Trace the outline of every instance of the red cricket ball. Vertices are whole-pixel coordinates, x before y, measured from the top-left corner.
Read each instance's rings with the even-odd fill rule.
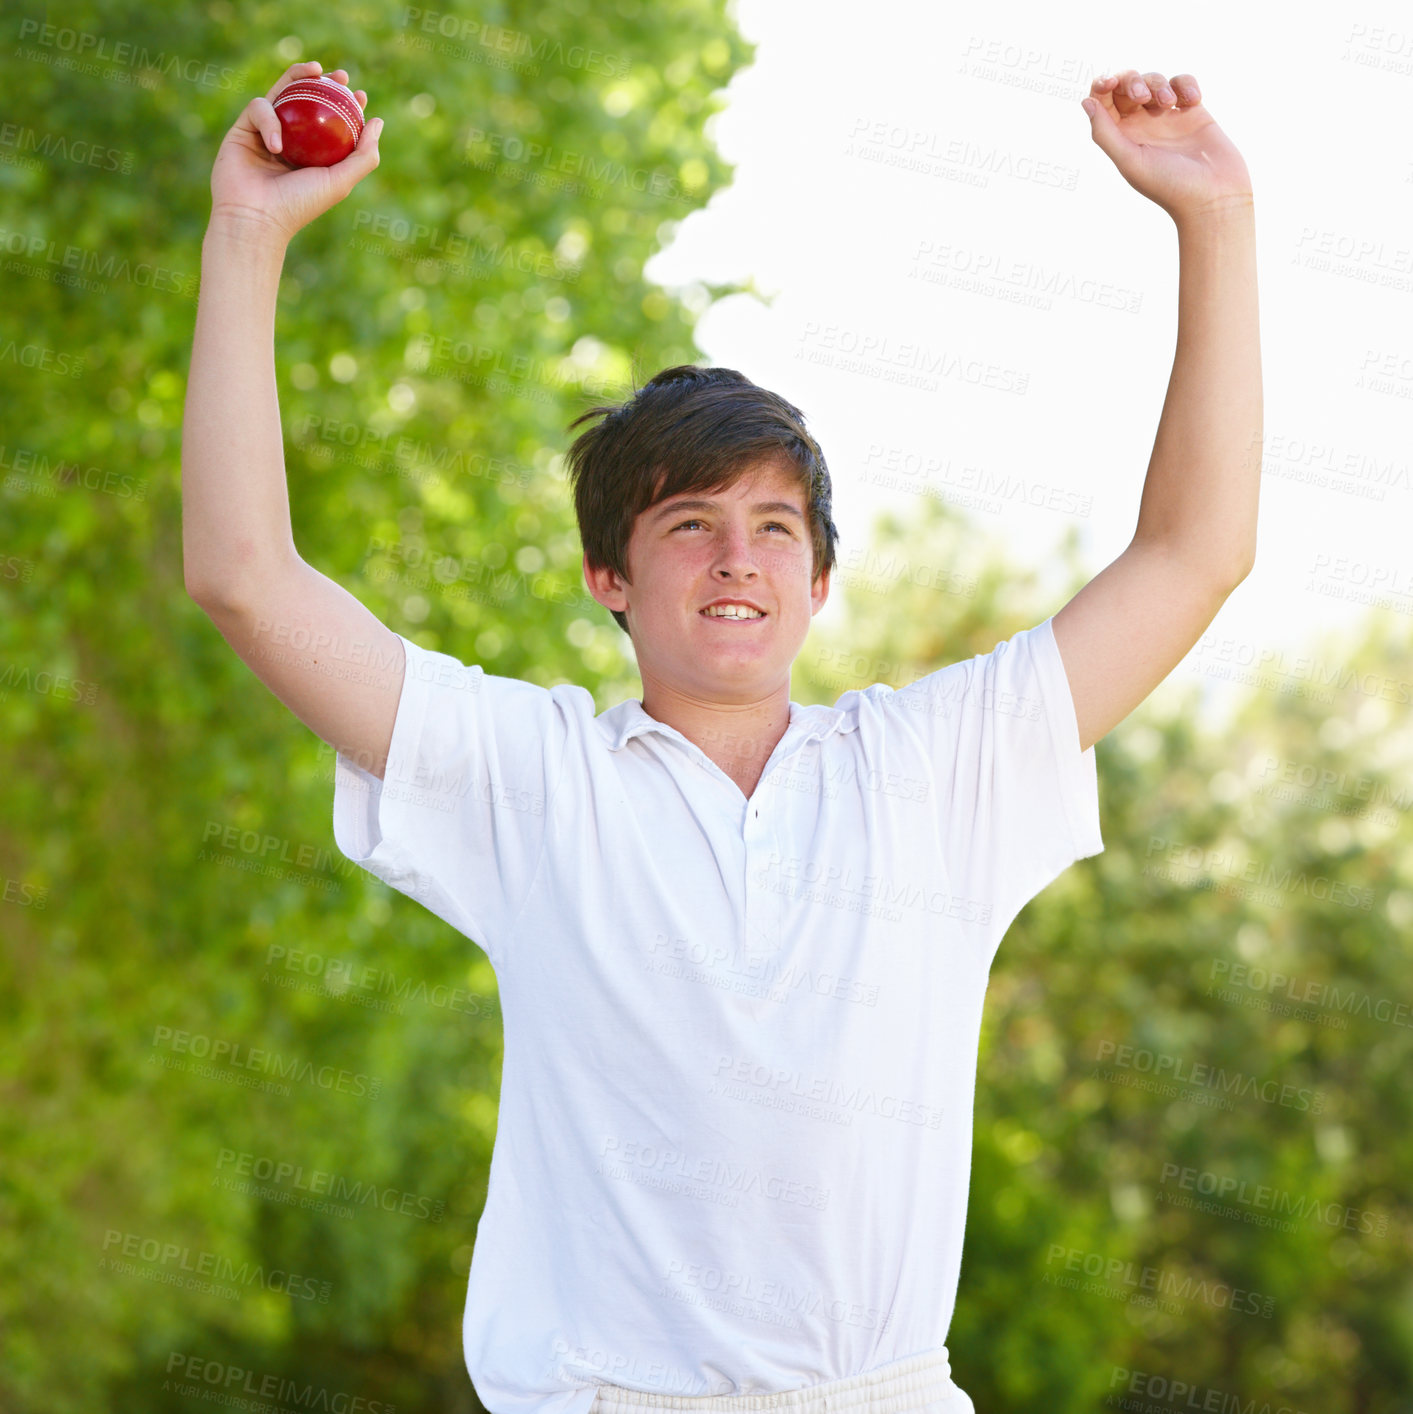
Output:
[[[273,107],[280,120],[282,133],[282,150],[278,155],[294,167],[330,166],[344,159],[354,150],[364,125],[362,112],[352,91],[344,85],[327,77],[319,76],[294,81],[282,90],[274,100]]]

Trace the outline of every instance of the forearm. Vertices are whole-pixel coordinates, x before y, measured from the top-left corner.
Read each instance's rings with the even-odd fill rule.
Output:
[[[1234,585],[1249,571],[1255,555],[1263,423],[1254,219],[1254,208],[1247,204],[1204,217],[1178,221],[1179,301],[1177,343],[1172,371],[1143,490],[1135,539],[1162,544],[1205,572]]]
[[[273,352],[275,309],[285,246],[257,227],[214,218],[203,241],[201,280],[184,417],[182,445],[182,514],[185,581],[189,592],[200,599],[233,603],[272,566],[296,560],[287,492]]]

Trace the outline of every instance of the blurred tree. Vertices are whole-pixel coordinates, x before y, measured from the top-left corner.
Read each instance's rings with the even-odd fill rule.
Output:
[[[386,121],[380,170],[292,244],[281,289],[276,351],[293,521],[299,551],[397,630],[503,675],[580,682],[617,701],[636,681],[621,632],[583,590],[574,522],[559,464],[571,417],[673,363],[699,359],[690,329],[718,288],[658,289],[641,272],[676,224],[730,178],[703,127],[751,50],[727,21],[725,0],[408,7],[386,1],[161,7],[114,0],[103,5],[6,7],[0,202],[6,293],[0,336],[5,612],[0,618],[4,1011],[0,1203],[0,1406],[10,1410],[189,1409],[180,1377],[202,1359],[408,1408],[475,1409],[460,1350],[460,1311],[494,1130],[501,1050],[494,978],[480,951],[340,857],[330,835],[333,756],[246,669],[183,590],[178,476],[180,427],[212,158],[241,106],[299,57],[345,67]],[[262,1077],[199,1054],[229,1044],[297,1068],[285,1095],[225,1082]],[[171,1284],[221,1271],[238,1300]],[[308,1278],[291,1297],[272,1270]]]

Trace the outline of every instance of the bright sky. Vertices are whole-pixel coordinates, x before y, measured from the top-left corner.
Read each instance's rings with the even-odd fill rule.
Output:
[[[831,464],[842,548],[862,549],[877,508],[917,509],[924,481],[1025,564],[1049,564],[1066,526],[1078,524],[1089,570],[1096,574],[1128,545],[1172,363],[1176,332],[1177,246],[1171,218],[1128,185],[1093,141],[1080,102],[1092,77],[1130,67],[1196,75],[1207,107],[1247,160],[1256,197],[1266,435],[1257,567],[1212,623],[1217,644],[1193,649],[1171,681],[1203,681],[1218,708],[1233,686],[1213,675],[1266,654],[1276,683],[1304,677],[1311,632],[1349,625],[1376,591],[1388,594],[1405,626],[1413,609],[1413,242],[1413,19],[1393,4],[1279,10],[1221,2],[1163,6],[949,5],[893,0],[863,6],[810,0],[738,0],[736,24],[758,46],[755,63],[736,77],[709,132],[736,175],[703,211],[690,215],[646,273],[665,285],[753,276],[772,304],[741,295],[718,303],[700,320],[697,339],[711,362],[736,368],[800,406]]]

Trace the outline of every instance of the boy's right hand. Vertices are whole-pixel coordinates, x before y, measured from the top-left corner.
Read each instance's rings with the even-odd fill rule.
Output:
[[[348,157],[330,167],[291,168],[277,156],[281,143],[280,121],[271,103],[290,82],[322,73],[318,60],[292,64],[264,97],[253,98],[222,142],[212,171],[212,224],[227,223],[260,232],[284,245],[300,229],[346,196],[359,181],[379,165],[378,140],[383,124],[381,117],[367,121],[356,148]],[[328,76],[347,85],[347,72],[339,68]],[[361,108],[366,106],[367,94],[359,89],[354,94]]]

